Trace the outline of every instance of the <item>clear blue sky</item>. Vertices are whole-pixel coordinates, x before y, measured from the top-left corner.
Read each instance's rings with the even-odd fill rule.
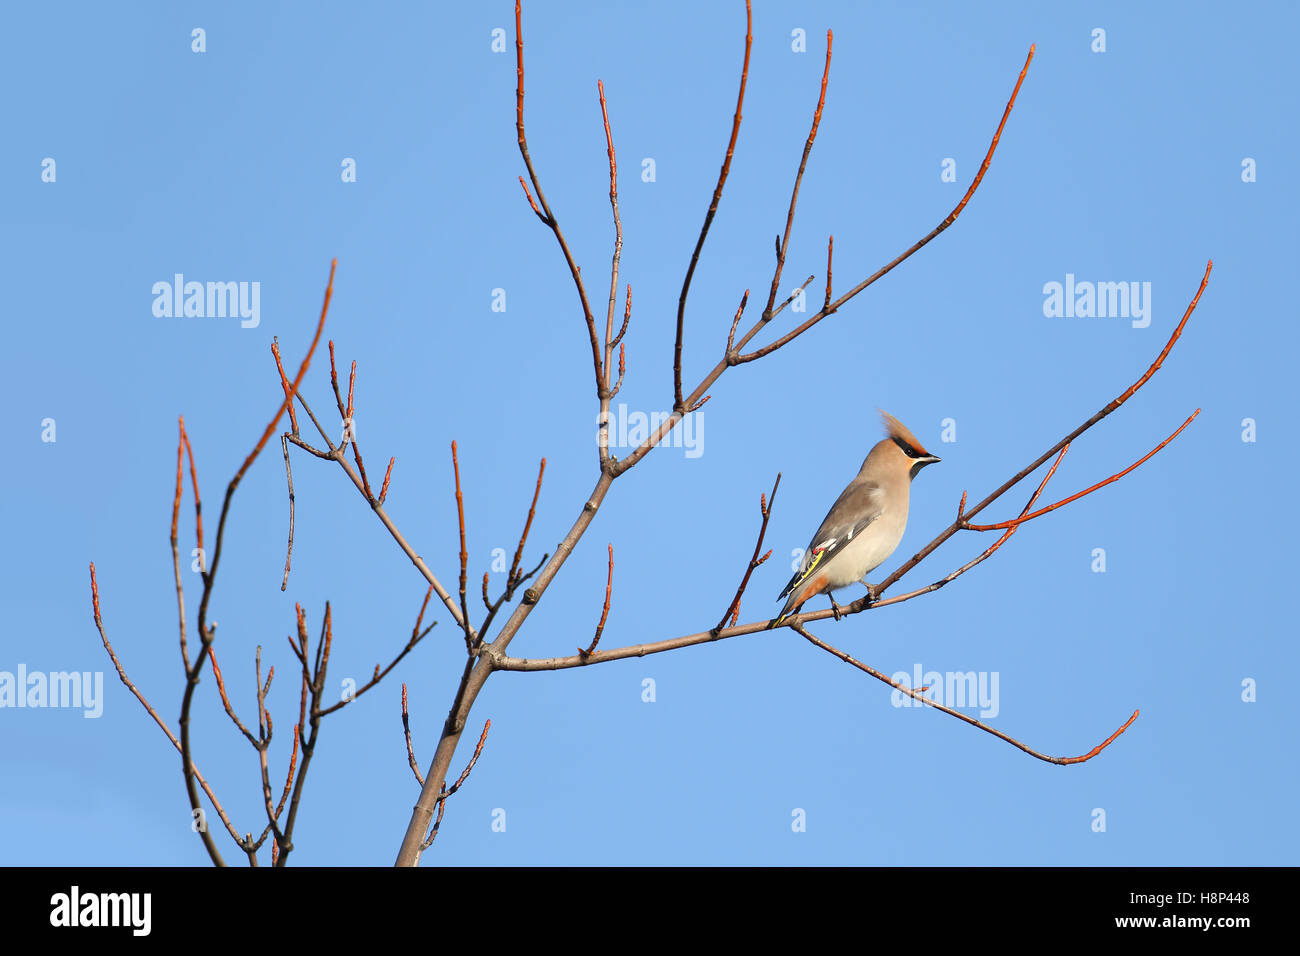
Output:
[[[910,527],[887,573],[951,520],[963,488],[980,498],[1134,381],[1162,346],[1213,257],[1215,273],[1183,339],[1148,388],[1076,444],[1050,486],[1059,498],[1132,463],[1199,407],[1202,415],[1171,445],[1127,478],[1026,527],[992,559],[938,594],[813,630],[881,670],[997,675],[997,727],[1050,754],[1085,753],[1139,707],[1142,717],[1106,753],[1082,767],[1051,767],[932,709],[892,707],[889,690],[783,630],[579,671],[495,675],[472,713],[468,739],[491,717],[490,740],[426,864],[1294,864],[1298,664],[1290,580],[1295,427],[1296,93],[1294,6],[1144,5],[762,3],[757,4],[748,97],[731,178],[694,283],[685,342],[688,388],[717,361],[741,291],[765,289],[832,27],[835,54],[822,128],[804,183],[782,294],[811,272],[819,302],[827,234],[835,233],[835,286],[846,290],[937,224],[971,181],[1031,42],[1038,51],[986,181],[955,226],[898,270],[782,352],[724,375],[704,410],[697,454],[661,447],[616,484],[590,531],[510,650],[520,656],[567,655],[590,640],[603,598],[607,542],[616,546],[613,605],[601,645],[613,647],[703,630],[723,613],[754,544],[759,494],[784,475],[767,538],[775,556],[753,576],[741,620],[770,616],[793,559],[880,433],[875,407],[891,410],[943,459],[915,482]],[[0,862],[206,864],[190,825],[177,755],[113,673],[91,620],[87,562],[96,561],[106,624],[126,667],[174,728],[182,689],[168,533],[179,413],[191,429],[211,535],[223,490],[281,397],[268,346],[275,335],[295,364],[314,327],[331,257],[340,260],[327,334],[358,367],[358,432],[373,475],[396,454],[388,511],[448,587],[458,572],[450,441],[461,447],[473,589],[497,547],[513,552],[542,455],[549,463],[527,558],[554,549],[596,479],[595,411],[587,336],[559,250],[521,197],[514,125],[513,5],[80,4],[11,6],[0,31],[6,145],[0,153],[0,254],[6,287],[6,447],[0,672],[103,672],[103,711],[1,708]],[[598,303],[605,297],[612,234],[596,81],[604,80],[621,168],[625,279],[635,291],[623,401],[629,414],[669,408],[675,303],[730,129],[743,39],[742,2],[701,4],[531,3],[526,10],[528,129],[535,163]],[[297,698],[286,641],[300,601],[317,628],[326,598],[335,612],[331,684],[389,660],[408,635],[425,586],[337,467],[295,453],[297,537],[289,591],[279,592],[288,510],[278,441],[238,488],[214,605],[220,659],[240,711],[253,720],[252,657],[257,643],[276,667],[274,773],[283,774]],[[400,734],[399,683],[409,682],[416,750],[427,765],[463,660],[463,645],[441,607],[439,626],[381,687],[327,721],[297,829],[297,863],[390,864],[417,794]],[[195,718],[196,758],[243,831],[262,829],[256,756],[229,723],[206,676]],[[155,316],[153,285],[186,280],[259,283],[259,320]],[[1139,283],[1150,318],[1045,316],[1045,285],[1069,281]],[[904,580],[919,587],[979,553],[988,536],[961,534]],[[319,412],[329,408],[323,347],[303,389]],[[994,509],[996,519],[1018,512],[1032,485]],[[199,581],[186,571],[192,625]],[[784,313],[768,337],[803,318]]]

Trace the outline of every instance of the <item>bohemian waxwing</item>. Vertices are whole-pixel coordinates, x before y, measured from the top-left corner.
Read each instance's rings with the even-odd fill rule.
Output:
[[[881,413],[888,437],[872,447],[859,472],[834,503],[806,549],[799,568],[778,598],[790,596],[771,626],[779,625],[792,611],[817,594],[827,593],[838,618],[839,608],[830,592],[861,581],[892,554],[902,539],[908,518],[910,482],[923,467],[941,460],[928,452],[904,425],[882,409]]]

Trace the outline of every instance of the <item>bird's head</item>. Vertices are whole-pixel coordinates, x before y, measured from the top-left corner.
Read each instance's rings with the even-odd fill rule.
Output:
[[[939,462],[940,458],[928,452],[908,429],[897,418],[879,409],[888,438],[882,443],[893,456],[901,455],[900,465],[908,467],[908,479],[915,478],[916,474],[927,465]],[[888,448],[891,443],[893,448]]]

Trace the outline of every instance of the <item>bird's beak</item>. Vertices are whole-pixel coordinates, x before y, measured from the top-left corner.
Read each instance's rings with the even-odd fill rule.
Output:
[[[939,457],[929,454],[913,459],[908,473],[909,480],[914,479],[917,474],[926,466],[940,461]]]

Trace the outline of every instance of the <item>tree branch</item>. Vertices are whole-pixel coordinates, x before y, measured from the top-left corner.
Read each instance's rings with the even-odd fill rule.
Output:
[[[881,672],[859,661],[843,651],[815,637],[800,625],[794,625],[793,629],[814,645],[910,697],[980,729],[1008,743],[1027,754],[1045,762],[1060,765],[1070,765],[1084,762],[1096,756],[1129,728],[1139,715],[1139,711],[1135,710],[1125,723],[1109,737],[1084,755],[1072,757],[1051,756],[1036,750],[1005,733],[959,711],[924,696],[920,690],[913,689],[892,680]]]
[[[546,226],[551,229],[559,245],[575,284],[588,330],[594,365],[597,391],[602,388],[602,368],[600,350],[594,319],[580,270],[570,250],[566,239],[554,214],[546,199],[528,150],[523,116],[524,98],[524,73],[521,0],[516,0],[515,13],[517,39],[516,44],[517,62],[516,114],[517,143],[541,208],[528,196],[530,204]],[[521,179],[527,196],[529,191]]]
[[[682,394],[681,363],[686,302],[695,270],[712,222],[716,214],[728,175],[742,119],[742,111],[747,82],[752,42],[752,13],[750,0],[746,0],[746,16],[747,20],[743,63],[736,106],[730,136],[714,192],[689,263],[679,298],[677,315],[674,354],[674,411],[681,414],[686,406]]]
[[[781,478],[778,472],[770,497],[760,495],[760,510],[762,521],[752,557],[750,561],[729,607],[713,630],[720,632],[730,619],[731,624],[735,625],[738,619],[741,600],[753,571],[770,557],[771,550],[760,556],[766,530]]]

